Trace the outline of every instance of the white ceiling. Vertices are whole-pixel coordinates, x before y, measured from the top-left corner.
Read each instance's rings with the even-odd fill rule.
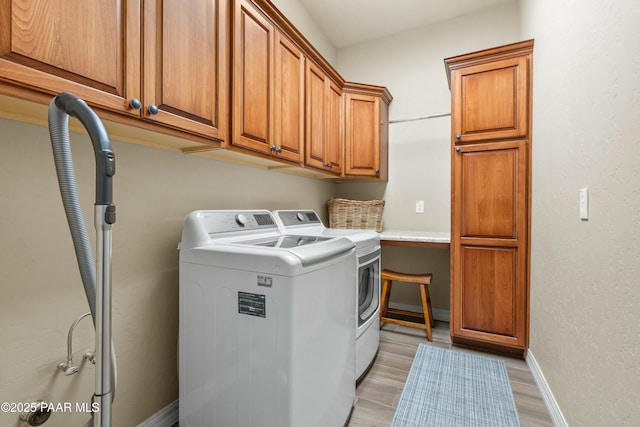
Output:
[[[517,0],[299,0],[316,21],[326,36],[336,48],[340,48],[402,32],[408,30],[452,19],[459,16],[475,12],[498,5],[512,2]]]

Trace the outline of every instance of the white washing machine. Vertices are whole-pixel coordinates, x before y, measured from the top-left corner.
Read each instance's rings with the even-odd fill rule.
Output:
[[[345,285],[354,281],[355,250],[353,242],[344,238],[281,235],[270,211],[194,211],[186,217],[180,247],[179,395],[180,399],[179,419],[181,427],[298,427],[303,426],[342,427],[349,416],[355,400],[355,330],[352,310],[356,295]]]
[[[332,237],[341,236],[353,241],[356,246],[356,260],[355,267],[356,277],[354,281],[356,293],[356,378],[360,379],[374,360],[379,346],[380,277],[380,241],[379,234],[374,230],[340,229],[326,228],[315,211],[311,210],[278,210],[273,212],[282,233],[302,235]]]

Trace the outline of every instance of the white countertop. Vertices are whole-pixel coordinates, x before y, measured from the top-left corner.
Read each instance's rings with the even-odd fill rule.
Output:
[[[380,233],[380,239],[383,240],[403,241],[412,242],[439,243],[450,243],[450,232],[419,231],[395,230],[385,230]]]

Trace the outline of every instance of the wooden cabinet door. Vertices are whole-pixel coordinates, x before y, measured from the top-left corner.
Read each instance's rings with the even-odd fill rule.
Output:
[[[343,123],[342,90],[317,66],[310,61],[306,62],[306,123],[305,146],[305,165],[336,174],[341,174],[343,166],[343,156],[342,152],[344,147],[343,130]]]
[[[305,57],[300,49],[287,38],[279,32],[275,32],[275,87],[274,130],[275,156],[298,163],[303,163],[303,156],[305,120],[304,86],[305,82]]]
[[[345,140],[345,158],[346,162],[345,175],[362,176],[377,176],[380,172],[380,133],[381,129],[380,98],[375,96],[358,94],[346,93],[345,98],[346,131]]]
[[[529,56],[521,56],[457,69],[451,71],[452,111],[453,136],[455,143],[466,143],[483,140],[510,139],[524,137],[528,134],[529,101]]]
[[[228,123],[226,56],[226,0],[194,0],[186,2],[178,0],[153,0],[144,2],[144,85],[143,118],[189,132],[224,140]]]
[[[527,293],[528,211],[528,154],[527,140],[459,146],[453,150],[452,258],[452,307],[451,330],[453,337],[467,338],[522,349],[526,346],[527,322]]]
[[[305,146],[305,164],[319,169],[326,169],[325,138],[325,82],[328,78],[317,66],[310,61],[307,61],[306,68],[306,83],[305,87],[306,99],[306,123]]]
[[[326,105],[327,105],[325,129],[325,147],[326,159],[330,172],[341,175],[343,171],[344,157],[344,105],[342,97],[342,91],[340,87],[328,78],[326,89]]]
[[[130,98],[140,98],[140,0],[87,1],[83,0],[3,0],[0,4],[0,80],[53,95],[63,91],[69,91],[93,105],[112,111],[138,116],[139,112],[129,106]]]
[[[274,44],[274,27],[248,0],[236,0],[234,8],[234,25],[233,54],[234,68],[232,105],[233,103],[233,132],[232,145],[238,146],[259,152],[271,154],[273,145],[273,129],[272,120],[273,116],[274,60],[273,48]]]

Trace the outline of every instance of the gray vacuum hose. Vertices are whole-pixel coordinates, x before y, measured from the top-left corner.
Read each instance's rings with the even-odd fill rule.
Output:
[[[56,107],[54,98],[49,105],[48,114],[49,130],[56,170],[65,213],[70,230],[78,264],[82,281],[92,317],[95,325],[96,287],[96,267],[78,194],[72,159],[68,127],[68,115]],[[112,368],[112,401],[115,397],[117,376],[115,352],[112,340],[111,346]]]
[[[48,115],[49,129],[56,171],[63,203],[69,228],[71,233],[81,277],[92,317],[95,324],[96,268],[84,218],[79,199],[72,160],[68,127],[68,115],[57,108],[52,99],[49,106]]]

